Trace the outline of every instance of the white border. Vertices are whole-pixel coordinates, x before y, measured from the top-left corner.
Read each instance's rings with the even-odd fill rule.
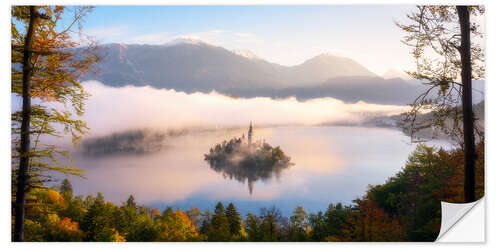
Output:
[[[361,249],[368,247],[375,249],[399,249],[403,246],[407,248],[419,249],[431,247],[441,247],[457,249],[469,249],[473,247],[498,247],[500,243],[498,232],[494,227],[498,221],[498,208],[498,199],[499,181],[489,181],[497,177],[500,166],[495,152],[500,148],[498,140],[498,131],[494,128],[500,128],[498,121],[497,110],[500,106],[498,89],[500,82],[498,62],[500,44],[498,24],[500,24],[500,10],[498,6],[498,1],[424,1],[396,0],[375,1],[359,0],[343,1],[313,0],[309,1],[301,0],[265,0],[243,1],[233,0],[199,1],[188,0],[182,1],[172,1],[150,0],[143,1],[133,0],[114,0],[96,1],[68,0],[47,0],[43,1],[29,0],[16,1],[2,1],[0,33],[3,34],[1,56],[1,69],[3,80],[0,85],[1,103],[0,143],[2,160],[1,184],[0,201],[4,204],[0,207],[1,229],[0,238],[3,245],[8,249],[31,249],[35,247],[39,249],[86,249],[90,247],[104,248],[141,249],[163,249],[167,247],[194,249],[202,248],[215,249],[237,249],[274,248],[278,247],[295,248],[312,247],[316,249],[337,248]],[[335,244],[319,243],[282,243],[278,244],[266,243],[232,243],[228,244],[218,243],[187,244],[177,243],[130,243],[124,244],[102,243],[26,243],[18,244],[10,243],[10,166],[10,86],[9,82],[10,70],[10,42],[8,34],[10,33],[10,4],[55,4],[76,5],[80,4],[111,5],[216,5],[254,5],[263,4],[270,5],[305,4],[418,4],[486,4],[487,43],[486,47],[487,55],[486,112],[487,139],[486,146],[486,189],[487,197],[493,197],[485,202],[487,206],[486,237],[487,244],[395,243],[339,243]]]

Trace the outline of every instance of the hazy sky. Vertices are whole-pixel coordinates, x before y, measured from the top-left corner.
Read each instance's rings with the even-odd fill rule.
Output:
[[[85,28],[86,33],[96,37],[101,43],[117,42],[121,43],[162,44],[177,38],[196,38],[231,50],[238,49],[248,49],[263,59],[284,65],[295,65],[321,53],[329,52],[354,59],[375,73],[383,74],[390,69],[409,70],[413,64],[408,48],[399,41],[405,34],[395,26],[394,21],[406,21],[405,14],[413,7],[400,5],[348,6],[337,6],[169,6],[98,6],[87,18]]]

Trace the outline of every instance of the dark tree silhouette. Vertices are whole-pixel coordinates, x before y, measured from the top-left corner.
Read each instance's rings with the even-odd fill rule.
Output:
[[[28,173],[29,169],[29,162],[30,158],[29,154],[30,148],[30,133],[31,107],[31,99],[30,95],[32,70],[31,62],[32,58],[32,46],[34,30],[37,28],[40,18],[40,14],[36,6],[30,6],[28,14],[29,16],[29,21],[28,30],[25,37],[22,66],[23,64],[22,91],[22,113],[21,136],[21,144],[19,152],[20,156],[19,171],[18,171],[15,213],[14,241],[23,241],[26,197],[26,191],[28,184],[29,177]]]
[[[396,24],[408,33],[402,42],[413,47],[412,53],[416,60],[417,68],[416,72],[408,72],[413,78],[421,80],[430,87],[414,101],[403,123],[403,127],[409,131],[413,138],[413,133],[420,129],[432,127],[441,129],[444,133],[454,137],[461,146],[465,154],[464,201],[471,202],[475,200],[474,166],[476,158],[475,153],[475,133],[482,137],[484,132],[474,124],[475,119],[472,108],[472,80],[484,79],[484,57],[482,44],[478,42],[471,43],[471,35],[477,38],[482,38],[482,34],[479,30],[479,22],[470,22],[470,15],[480,17],[484,12],[484,6],[417,6],[417,11],[408,14],[411,24]],[[416,117],[426,110],[433,110],[431,118],[423,120]]]
[[[82,87],[78,82],[80,76],[86,73],[99,58],[95,53],[95,46],[90,45],[83,49],[81,54],[75,56],[70,50],[79,44],[73,41],[71,32],[81,32],[81,21],[92,8],[88,6],[82,7],[47,6],[13,6],[11,10],[12,15],[11,36],[11,85],[12,93],[22,96],[22,110],[14,112],[11,117],[12,125],[13,162],[15,179],[15,212],[14,241],[23,241],[26,203],[26,193],[32,188],[51,177],[41,173],[47,171],[58,171],[67,174],[81,175],[83,171],[62,165],[55,159],[55,155],[67,156],[66,152],[59,150],[56,145],[42,145],[38,143],[41,135],[56,136],[62,134],[71,134],[74,144],[87,129],[85,122],[73,118],[70,110],[45,107],[41,104],[32,106],[31,98],[36,98],[44,102],[57,102],[73,109],[77,115],[82,115],[84,103],[87,95]],[[74,15],[69,25],[62,24],[61,20],[63,15],[70,8]],[[54,123],[63,126],[55,128]],[[78,31],[74,31],[74,26],[78,26]],[[25,31],[16,27],[26,27]]]
[[[457,6],[457,10],[460,24],[461,36],[461,44],[459,48],[461,60],[462,95],[462,106],[463,118],[464,140],[465,166],[465,183],[464,188],[465,202],[471,202],[475,201],[475,173],[474,168],[476,157],[475,151],[474,128],[474,115],[472,109],[472,80],[470,34],[470,16],[468,6]]]

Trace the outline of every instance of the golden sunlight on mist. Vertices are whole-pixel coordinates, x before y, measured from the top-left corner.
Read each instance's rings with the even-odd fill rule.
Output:
[[[360,122],[364,116],[371,114],[396,114],[406,110],[405,106],[369,104],[362,102],[347,104],[339,100],[331,98],[322,98],[300,101],[293,97],[279,100],[263,97],[245,99],[241,98],[236,99],[213,92],[208,94],[202,93],[187,94],[183,92],[162,89],[160,90],[149,87],[138,87],[128,86],[119,88],[109,87],[95,81],[84,82],[85,87],[91,94],[84,119],[88,122],[92,134],[104,134],[111,130],[120,131],[141,128],[152,128],[156,129],[194,127],[223,127],[246,126],[249,121],[262,125],[315,125],[334,122]]]

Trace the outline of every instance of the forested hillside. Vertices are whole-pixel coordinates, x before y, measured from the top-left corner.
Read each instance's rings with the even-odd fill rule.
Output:
[[[224,204],[219,202],[213,210],[202,211],[194,206],[185,211],[168,206],[164,211],[137,204],[133,196],[121,204],[117,205],[107,201],[99,192],[95,198],[91,195],[86,197],[73,195],[71,184],[65,179],[60,185],[50,188],[37,188],[30,192],[27,206],[26,241],[434,241],[439,233],[441,201],[456,202],[463,202],[463,153],[459,150],[448,151],[420,145],[409,157],[405,166],[396,175],[391,177],[382,185],[370,186],[364,195],[349,204],[332,204],[323,211],[306,211],[299,205],[290,217],[283,216],[278,207],[263,208],[257,213],[240,214],[232,203]],[[484,142],[478,144],[478,159],[476,169],[476,189],[477,197],[484,196]]]

